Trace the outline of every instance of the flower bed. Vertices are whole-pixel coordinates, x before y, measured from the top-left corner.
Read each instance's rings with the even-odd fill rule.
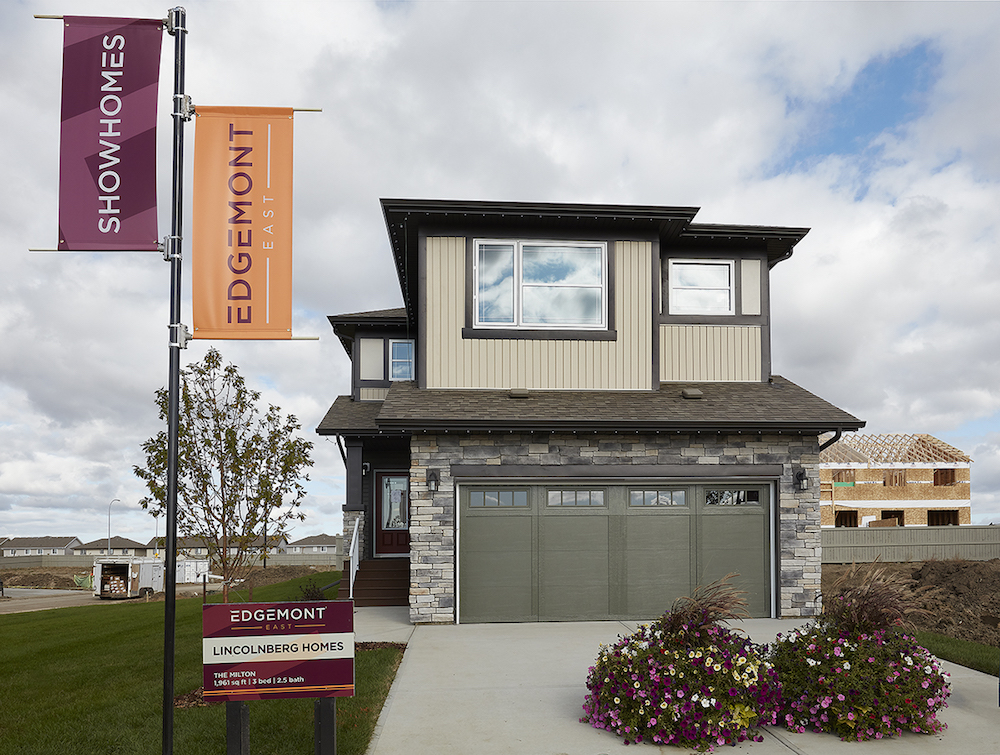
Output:
[[[672,627],[668,615],[609,646],[603,646],[587,680],[588,691],[581,721],[622,736],[627,744],[649,741],[711,751],[720,744],[735,744],[750,738],[761,740],[755,727],[776,723],[780,700],[780,689],[776,675],[755,644],[725,628],[714,625]]]
[[[839,631],[835,625],[821,621],[777,637],[771,659],[782,683],[784,703],[782,719],[787,728],[801,733],[807,729],[838,734],[843,740],[864,740],[895,736],[905,731],[931,733],[942,730],[947,725],[937,720],[937,712],[946,707],[950,686],[938,660],[911,637],[894,628],[858,633]]]

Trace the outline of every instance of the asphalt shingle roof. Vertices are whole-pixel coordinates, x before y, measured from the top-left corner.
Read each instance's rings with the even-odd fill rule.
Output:
[[[384,402],[352,402],[349,397],[339,397],[317,429],[322,434],[343,434],[392,431],[447,430],[696,430],[787,431],[820,432],[837,428],[848,430],[863,428],[864,422],[777,375],[772,382],[663,383],[658,391],[528,391],[525,397],[517,397],[507,390],[460,390],[418,389],[414,382],[394,381]],[[701,391],[701,398],[683,398],[685,389]]]

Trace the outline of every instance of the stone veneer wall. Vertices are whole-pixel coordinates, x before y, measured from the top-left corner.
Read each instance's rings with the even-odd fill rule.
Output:
[[[343,532],[342,541],[343,557],[346,562],[350,557],[350,549],[354,531],[355,523],[359,518],[361,522],[358,533],[359,543],[358,542],[360,559],[370,558],[370,553],[366,550],[367,540],[365,517],[365,513],[360,511],[343,511]]]
[[[410,618],[413,623],[453,623],[455,619],[455,524],[455,480],[450,472],[452,464],[479,465],[591,465],[594,477],[601,477],[601,465],[692,465],[691,476],[698,477],[698,466],[763,464],[783,466],[779,486],[779,612],[782,617],[817,616],[821,606],[821,577],[818,439],[814,436],[767,434],[613,434],[515,433],[429,434],[414,435],[411,441],[410,502],[410,531],[411,555]],[[432,495],[426,487],[427,470],[436,468],[441,476],[439,490]],[[797,467],[806,470],[809,484],[806,491],[798,490],[793,478]]]

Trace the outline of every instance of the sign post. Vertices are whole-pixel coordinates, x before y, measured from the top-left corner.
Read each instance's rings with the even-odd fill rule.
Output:
[[[180,387],[180,350],[186,346],[185,328],[181,323],[184,133],[184,124],[190,117],[190,100],[185,94],[186,10],[178,6],[169,11],[167,30],[175,38],[173,113],[171,227],[164,248],[164,259],[170,263],[170,301],[168,387],[168,456],[166,505],[164,650],[162,754],[173,754],[173,725],[176,603],[176,561]]]

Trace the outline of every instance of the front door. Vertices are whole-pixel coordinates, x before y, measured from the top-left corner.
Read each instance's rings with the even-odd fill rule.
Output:
[[[409,501],[408,474],[390,473],[376,473],[376,511],[374,551],[376,556],[387,555],[404,555],[409,553]]]

